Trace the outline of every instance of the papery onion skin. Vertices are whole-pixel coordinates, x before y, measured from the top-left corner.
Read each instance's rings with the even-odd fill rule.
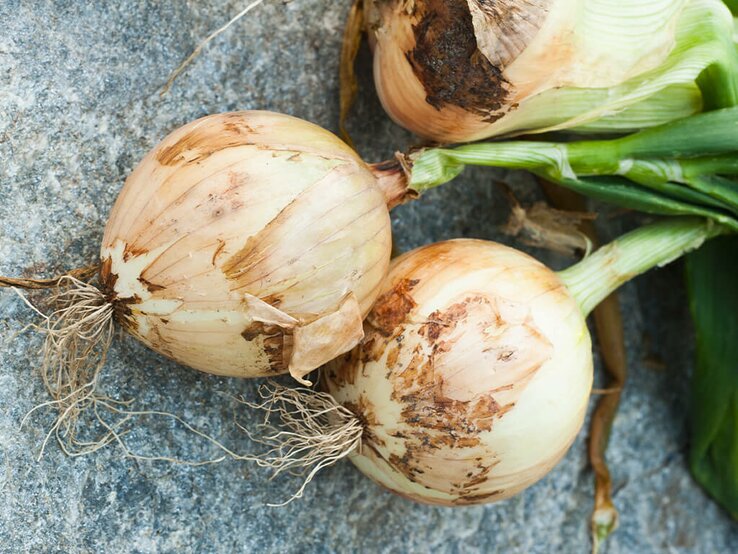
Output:
[[[529,256],[496,243],[463,239],[432,244],[394,259],[380,295],[365,324],[365,337],[358,347],[327,366],[324,376],[324,388],[341,404],[353,411],[365,425],[361,451],[352,455],[352,462],[374,481],[403,496],[430,504],[459,505],[493,502],[509,497],[543,477],[564,455],[582,425],[592,382],[591,342],[585,320],[577,304],[556,274]]]
[[[320,127],[286,115],[253,111],[219,114],[197,120],[170,134],[142,160],[125,183],[106,227],[101,252],[101,280],[123,326],[154,350],[199,370],[226,376],[251,377],[290,372],[297,378],[355,345],[362,336],[361,321],[374,301],[388,265],[391,248],[391,227],[385,198],[368,166],[345,143]]]

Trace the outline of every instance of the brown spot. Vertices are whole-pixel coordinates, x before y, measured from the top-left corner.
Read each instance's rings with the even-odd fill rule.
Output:
[[[464,495],[459,498],[453,502],[456,505],[463,505],[476,504],[488,501],[496,497],[502,496],[505,492],[504,490],[494,490],[487,493],[474,494],[470,494]]]
[[[283,301],[283,297],[279,294],[275,293],[264,297],[261,299],[265,302],[276,308],[277,308],[281,305]]]
[[[138,277],[138,280],[146,287],[149,292],[153,293],[157,291],[166,289],[166,287],[164,286],[155,284],[149,281],[142,277]]]
[[[106,300],[113,305],[113,311],[116,322],[123,328],[131,333],[136,334],[137,325],[134,318],[130,305],[140,303],[141,299],[136,295],[129,298],[118,298],[114,288],[119,276],[112,272],[112,258],[108,257],[101,261],[99,279],[102,291],[105,295]]]
[[[158,325],[152,323],[151,329],[146,338],[147,343],[149,343],[150,347],[169,358],[176,360],[175,356],[161,332]]]
[[[397,344],[393,344],[390,348],[387,357],[386,361],[386,365],[388,369],[393,369],[397,362],[400,352],[400,348]]]
[[[415,287],[419,283],[419,279],[402,279],[390,290],[381,295],[377,300],[367,319],[370,324],[384,335],[389,337],[400,324],[404,322],[407,316],[417,305],[410,293]]]
[[[435,343],[443,333],[453,330],[459,322],[467,316],[467,305],[472,302],[481,300],[478,298],[468,299],[462,302],[454,304],[447,309],[443,311],[438,310],[430,314],[426,323],[422,325],[419,330],[419,334],[427,338],[430,344]]]
[[[377,418],[375,409],[373,405],[364,395],[360,395],[357,403],[348,402],[343,405],[352,412],[360,421],[364,430],[362,437],[362,441],[363,445],[367,444],[376,447],[381,447],[386,446],[385,441],[378,436],[375,431],[380,425],[379,419]]]
[[[502,74],[502,69],[495,66],[479,51],[471,13],[466,0],[427,0],[418,4],[418,23],[414,25],[415,47],[405,55],[425,90],[427,102],[438,110],[448,104],[458,106],[472,112],[482,114],[490,123],[499,118],[507,95],[507,82]]]
[[[118,278],[117,274],[112,273],[112,258],[109,256],[101,262],[99,274],[99,279],[102,289],[109,301],[113,299],[115,295],[114,288]]]
[[[120,326],[135,335],[138,327],[132,312],[131,305],[139,304],[141,300],[140,296],[134,295],[133,297],[125,298],[116,298],[112,300],[115,320]]]
[[[350,351],[340,356],[328,364],[323,374],[324,383],[324,389],[329,390],[328,386],[335,386],[341,388],[346,386],[355,384],[356,378],[359,368],[364,366],[357,361],[363,351],[359,348],[355,348]],[[325,384],[330,383],[330,385]]]
[[[514,348],[502,346],[498,342],[507,338],[506,332],[525,331],[524,339],[540,345],[543,352],[550,344],[533,328],[526,315],[500,317],[500,305],[483,296],[471,296],[444,309],[433,312],[424,323],[417,328],[418,335],[426,339],[426,343],[419,343],[415,346],[412,356],[402,364],[388,365],[388,378],[392,384],[391,398],[402,405],[401,415],[409,430],[404,438],[407,455],[391,460],[394,466],[410,480],[422,483],[422,471],[426,466],[429,454],[444,448],[458,449],[469,448],[479,445],[481,441],[480,434],[491,430],[495,421],[501,418],[515,406],[516,387],[522,389],[545,359],[522,357],[516,362]],[[452,398],[444,389],[449,386],[443,373],[436,368],[443,366],[445,358],[459,339],[459,333],[480,332],[480,340],[490,340],[491,361],[500,357],[506,373],[499,378],[514,380],[502,383],[470,398]],[[465,493],[482,483],[490,466],[481,466],[478,471],[472,472],[464,482],[456,485]],[[374,338],[380,345],[380,351],[388,348],[389,339],[376,332]],[[461,327],[467,318],[474,316],[479,325]],[[486,334],[485,329],[497,324],[500,328],[497,333]],[[504,402],[495,396],[504,395]],[[519,363],[526,367],[510,366]]]
[[[223,250],[226,244],[222,239],[218,239],[218,245],[215,250],[213,254],[211,262],[214,267],[216,264],[216,260],[219,255]]]
[[[417,483],[423,472],[414,462],[415,461],[416,453],[412,448],[409,448],[402,457],[395,454],[391,454],[388,461],[391,466],[401,472],[409,480],[414,483]]]
[[[137,247],[133,246],[133,244],[127,243],[125,246],[123,253],[123,260],[127,261],[133,257],[137,257],[148,253],[148,250],[144,249],[145,248]]]
[[[225,116],[221,116],[224,120],[221,125],[202,125],[195,127],[173,144],[161,148],[156,154],[157,161],[163,165],[168,166],[178,165],[182,163],[191,164],[201,162],[213,154],[228,148],[251,144],[247,137],[249,133],[254,131],[244,122],[243,116],[238,114],[230,114]]]
[[[284,372],[287,368],[289,358],[289,354],[287,345],[289,337],[286,336],[285,330],[277,326],[265,324],[261,322],[255,321],[245,328],[241,335],[246,341],[262,340],[262,346],[267,356],[271,369],[276,373]]]

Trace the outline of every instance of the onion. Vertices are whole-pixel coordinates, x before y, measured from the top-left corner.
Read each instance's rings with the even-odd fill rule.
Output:
[[[326,388],[338,402],[360,415],[366,426],[361,454],[351,458],[358,468],[380,484],[411,499],[443,504],[467,504],[507,498],[546,474],[565,453],[582,424],[592,383],[591,341],[584,318],[577,304],[556,274],[529,256],[500,244],[471,240],[436,243],[395,259],[379,298],[367,320],[366,337],[360,349],[329,365],[325,375]]]
[[[699,111],[704,103],[696,80],[706,68],[732,64],[732,17],[719,0],[644,0],[636,2],[617,0],[504,0],[489,2],[478,0],[364,0],[366,25],[374,51],[374,76],[378,95],[388,114],[401,125],[422,136],[442,142],[463,142],[507,134],[567,128],[603,131],[628,131],[673,120]]]
[[[496,243],[467,239],[452,240],[422,247],[393,260],[376,303],[365,321],[365,337],[358,347],[327,365],[322,381],[326,392],[316,399],[306,390],[302,409],[294,394],[275,389],[268,410],[279,413],[290,432],[269,436],[274,448],[264,464],[281,470],[312,466],[307,483],[319,468],[345,456],[374,481],[403,496],[429,504],[458,505],[491,502],[510,497],[544,476],[565,454],[582,425],[591,388],[593,363],[586,314],[621,284],[652,266],[663,264],[700,245],[705,239],[727,230],[701,219],[677,218],[635,230],[558,275],[526,254]],[[325,406],[332,397],[333,411]]]
[[[130,175],[112,211],[105,231],[101,252],[101,282],[122,326],[156,351],[198,370],[229,376],[252,377],[290,371],[297,379],[356,344],[362,335],[361,322],[375,298],[389,260],[392,233],[385,198],[368,166],[346,145],[322,128],[289,116],[266,112],[237,112],[205,117],[176,130],[153,149]]]

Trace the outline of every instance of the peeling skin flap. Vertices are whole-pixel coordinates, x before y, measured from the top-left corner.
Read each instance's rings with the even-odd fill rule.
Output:
[[[501,71],[516,59],[538,32],[544,21],[551,3],[551,0],[527,0],[523,3],[518,0],[506,0],[492,4],[479,0],[467,0],[472,19],[476,39],[479,50],[488,60],[491,64]]]
[[[360,306],[354,294],[349,292],[343,299],[337,310],[323,317],[303,326],[295,327],[293,338],[293,351],[288,368],[291,375],[300,382],[306,385],[312,384],[303,377],[313,370],[353,348],[364,336]]]
[[[298,324],[298,320],[257,297],[244,292],[244,297],[243,301],[247,308],[247,314],[255,321],[261,322],[270,325],[274,325],[286,329],[292,329]]]

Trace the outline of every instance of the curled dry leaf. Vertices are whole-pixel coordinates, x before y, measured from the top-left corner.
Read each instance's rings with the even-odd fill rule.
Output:
[[[503,186],[511,203],[511,215],[506,225],[502,227],[502,231],[507,234],[519,238],[523,243],[533,246],[545,248],[570,257],[579,252],[588,254],[592,247],[592,241],[589,237],[580,227],[584,221],[592,221],[598,216],[594,213],[581,211],[577,212],[555,209],[543,202],[537,202],[527,209],[521,206],[507,185]]]

